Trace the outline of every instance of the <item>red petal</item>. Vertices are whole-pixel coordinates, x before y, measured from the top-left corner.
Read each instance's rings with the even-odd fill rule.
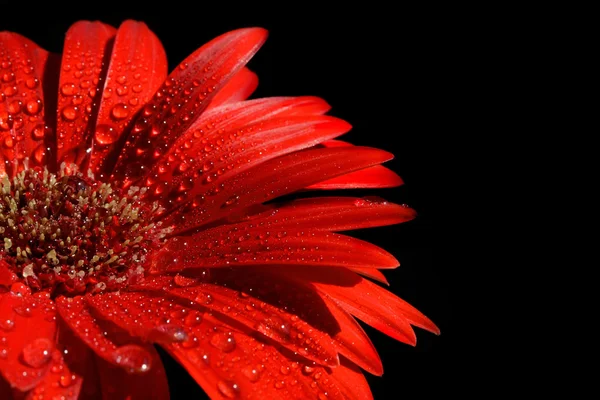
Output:
[[[106,337],[105,332],[99,325],[95,316],[91,315],[88,307],[81,297],[68,298],[64,297],[58,297],[56,301],[57,310],[62,319],[77,336],[92,350],[99,356],[110,362],[114,362],[114,353],[117,349],[117,345]]]
[[[144,23],[129,20],[122,23],[117,32],[115,39],[98,116],[93,140],[90,167],[94,173],[100,172],[105,158],[113,149],[126,130],[134,116],[152,97],[167,76],[167,61],[165,52],[159,40]]]
[[[362,275],[389,286],[389,283],[383,273],[376,269],[368,268],[348,268],[351,270]]]
[[[72,25],[67,32],[64,45],[59,84],[58,99],[57,130],[58,164],[62,162],[80,164],[87,158],[86,150],[90,147],[95,125],[95,120],[102,94],[110,54],[116,30],[110,26],[99,22],[79,21]]]
[[[159,355],[152,345],[146,345],[145,349],[151,357],[151,367],[149,371],[143,375],[129,374],[122,369],[111,364],[100,358],[96,358],[96,364],[100,380],[100,385],[102,392],[102,397],[104,400],[125,399],[131,400],[162,399],[168,400],[170,398],[166,374]]]
[[[92,353],[68,328],[63,326],[59,333],[59,341],[62,347],[61,351],[57,349],[53,351],[50,371],[38,385],[31,391],[27,394],[27,399],[33,400],[47,398],[52,399],[77,400],[82,390],[82,384],[85,377],[89,376],[89,372],[94,372]],[[86,395],[86,399],[91,398]]]
[[[296,315],[298,319],[306,322],[313,328],[330,336],[333,340],[333,344],[338,351],[371,373],[381,375],[383,369],[377,352],[367,336],[362,329],[351,316],[327,296],[319,293],[312,288],[289,281],[265,272],[264,269],[240,268],[212,270],[208,273],[211,281],[220,286],[227,286],[243,295],[234,294],[230,297],[243,303],[250,302],[251,307],[246,307],[242,310],[235,306],[228,307],[216,302],[216,297],[212,296],[213,302],[206,306],[222,314],[223,309],[229,310],[228,314],[254,312],[262,307],[263,302],[267,303],[279,310],[285,310],[284,314]],[[145,283],[146,289],[160,290],[171,285],[172,277],[154,277]],[[174,283],[187,284],[197,284],[194,279],[177,275]],[[207,271],[203,271],[200,275],[205,279]],[[152,288],[146,287],[151,280]],[[199,300],[205,302],[206,298]]]
[[[0,174],[6,171],[9,175],[13,175],[24,166],[25,158],[29,158],[29,165],[44,165],[46,161],[46,148],[45,141],[48,131],[45,127],[44,122],[45,107],[42,80],[44,73],[48,53],[29,40],[17,34],[9,32],[0,32],[0,166]]]
[[[164,190],[158,190],[161,184],[168,183],[172,186],[178,186],[182,179],[182,173],[186,171],[193,172],[199,167],[191,168],[193,163],[198,165],[197,158],[206,156],[206,140],[211,139],[214,143],[214,137],[221,136],[225,133],[237,135],[237,131],[242,127],[268,119],[300,116],[319,115],[327,111],[330,107],[324,101],[318,98],[310,97],[286,98],[275,98],[259,99],[222,106],[204,113],[174,144],[165,154],[160,161],[154,165],[147,175],[145,183],[149,188],[155,185],[150,193],[154,196],[165,196]],[[205,170],[215,169],[213,165],[209,162],[201,166],[203,174]],[[173,185],[169,182],[177,178],[177,183]],[[214,154],[209,161],[215,160]]]
[[[310,270],[296,269],[292,272],[281,268],[276,270],[272,269],[272,273],[280,274],[292,280],[308,282],[317,289],[336,300],[345,309],[368,324],[396,339],[414,345],[416,338],[409,324],[420,327],[438,335],[440,330],[425,316],[409,304],[383,288],[349,271],[330,268],[321,268],[318,273]]]
[[[307,186],[307,189],[323,189],[327,190],[344,189],[369,188],[388,188],[401,186],[404,183],[400,176],[388,168],[378,165],[327,180],[314,185]]]
[[[372,393],[366,380],[363,374],[358,367],[351,362],[341,357],[341,363],[340,367],[336,368],[332,371],[332,379],[335,380],[338,386],[345,397],[350,400],[369,400],[373,399]]]
[[[301,362],[291,360],[271,346],[264,344],[243,332],[239,331],[209,315],[205,315],[201,323],[194,327],[192,340],[179,344],[173,344],[165,347],[188,371],[192,376],[204,389],[209,396],[214,399],[242,398],[247,399],[278,399],[315,398],[340,399],[344,398],[335,382],[324,368],[306,365]],[[227,339],[235,345],[222,346],[223,339]]]
[[[168,294],[183,299],[190,300],[226,318],[234,318],[236,322],[241,324],[264,335],[273,341],[288,349],[322,365],[334,367],[339,364],[336,348],[332,344],[329,335],[313,328],[296,316],[244,293],[220,286],[191,281],[192,287],[169,287],[165,290],[165,282],[174,282],[169,278],[157,279],[153,282],[156,289],[160,291],[166,290]],[[144,286],[148,288],[149,282]]]
[[[186,339],[184,327],[170,324],[170,311],[163,307],[163,299],[149,296],[141,293],[106,293],[97,295],[85,297],[86,302],[105,319],[113,323],[126,331],[132,336],[139,338],[145,341],[167,344],[176,341],[182,341]]]
[[[280,229],[322,231],[336,231],[353,230],[395,224],[409,221],[415,217],[416,213],[413,209],[388,202],[382,199],[370,197],[364,198],[340,197],[323,197],[294,200],[279,206],[274,205],[266,206],[254,213],[247,214],[243,222],[211,229],[210,234],[214,235],[234,229],[239,233],[243,233],[259,225],[263,229]]]
[[[396,173],[385,167],[381,166],[374,166],[337,177],[309,186],[308,189],[324,189],[328,190],[343,189],[368,188],[387,188],[399,186],[403,184],[403,180]],[[332,140],[320,143],[328,148],[339,147],[349,147],[354,146],[347,142],[336,140]]]
[[[32,389],[42,380],[49,369],[51,357],[55,342],[56,325],[54,321],[55,315],[54,307],[50,300],[41,297],[35,298],[28,294],[21,284],[14,284],[21,286],[22,292],[18,294],[11,292],[0,294],[0,325],[3,335],[0,339],[0,372],[12,387],[25,391]]]
[[[246,67],[244,67],[236,74],[230,80],[215,96],[207,109],[212,109],[227,103],[231,103],[246,100],[256,89],[258,85],[258,76]]]
[[[8,287],[18,279],[17,277],[12,271],[9,267],[9,266],[5,261],[0,259],[0,286],[4,286]]]
[[[152,272],[179,271],[189,268],[222,267],[245,265],[297,265],[378,268],[395,268],[400,264],[391,254],[372,244],[361,240],[329,232],[306,232],[281,229],[275,232],[259,228],[240,235],[234,230],[220,235],[211,236],[212,230],[190,237],[178,237],[171,239],[153,256],[151,267]]]
[[[243,67],[265,41],[267,33],[263,28],[249,28],[229,32],[207,43],[181,63],[169,77],[136,119],[132,133],[128,139],[122,152],[119,156],[113,177],[119,180],[125,180],[125,186],[141,177],[193,122],[207,106],[215,95],[227,82],[231,77]]]
[[[242,172],[275,157],[313,146],[325,139],[338,136],[348,131],[352,127],[344,121],[328,116],[300,116],[296,117],[275,118],[242,127],[237,127],[231,131],[221,129],[216,134],[202,140],[203,144],[202,151],[192,155],[186,155],[185,162],[180,164],[169,184],[163,177],[154,187],[153,193],[158,192],[169,201],[177,200],[180,204],[200,193],[204,193],[209,183],[218,180],[222,180]],[[202,172],[204,176],[199,176],[198,170]],[[169,203],[163,204],[168,207]]]
[[[218,179],[206,184],[205,195],[198,198],[187,207],[180,208],[165,221],[175,226],[174,235],[218,219],[255,204],[259,204],[269,200],[298,190],[318,181],[383,162],[391,157],[389,153],[376,149],[355,147],[353,148],[325,149],[313,149],[297,152],[267,161],[243,172],[225,179]]]

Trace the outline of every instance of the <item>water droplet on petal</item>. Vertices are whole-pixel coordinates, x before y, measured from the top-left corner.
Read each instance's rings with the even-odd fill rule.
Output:
[[[221,394],[226,397],[232,399],[238,397],[239,393],[239,389],[238,385],[231,381],[227,381],[221,380],[217,382],[217,387]]]
[[[61,113],[62,117],[66,120],[71,121],[75,120],[77,117],[78,109],[75,107],[71,106],[67,106],[65,107],[64,107]]]
[[[65,96],[72,96],[74,93],[75,95],[76,87],[73,83],[65,83],[61,88],[61,93]]]
[[[112,108],[111,115],[115,120],[121,120],[127,118],[129,114],[129,111],[128,106],[122,103],[118,103]]]
[[[149,352],[143,348],[137,345],[123,345],[113,352],[113,358],[117,364],[127,369],[131,373],[142,373],[146,372],[151,368],[152,358]]]
[[[149,341],[164,342],[170,343],[175,342],[182,342],[187,340],[187,334],[183,328],[179,326],[172,324],[163,324],[157,326],[153,328],[149,336]]]
[[[35,98],[33,99],[28,101],[26,105],[26,112],[30,115],[34,115],[38,114],[41,111],[43,104],[40,98]]]
[[[25,346],[22,351],[22,358],[24,363],[34,368],[40,368],[47,364],[51,360],[52,356],[52,351],[54,347],[53,343],[49,339],[45,338],[38,338],[33,341]]]
[[[242,373],[251,381],[249,382],[257,382],[260,378],[260,372],[258,369],[251,366],[247,366],[242,369]]]
[[[1,317],[0,320],[0,329],[5,331],[9,331],[13,329],[14,329],[15,321],[14,323],[14,318],[10,317]]]
[[[177,274],[176,276],[175,274],[174,280],[175,284],[181,287],[188,287],[193,285],[197,283],[196,279]]]
[[[60,386],[64,388],[67,388],[73,384],[76,378],[74,375],[70,374],[64,374],[60,376],[59,381]]]
[[[97,142],[102,145],[108,145],[114,143],[116,140],[118,135],[116,130],[110,125],[101,124],[96,127],[95,136],[94,136]]]
[[[215,347],[226,353],[233,351],[235,349],[236,343],[234,338],[231,334],[227,334],[223,332],[217,332],[213,334],[210,340],[210,344]]]

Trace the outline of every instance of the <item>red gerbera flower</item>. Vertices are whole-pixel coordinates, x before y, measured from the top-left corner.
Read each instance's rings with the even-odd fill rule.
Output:
[[[404,222],[415,217],[412,209],[373,198],[327,197],[271,202],[281,196],[307,189],[372,188],[400,186],[401,178],[380,164],[393,157],[387,152],[332,140],[350,130],[350,124],[325,114],[329,104],[315,97],[283,97],[246,100],[257,86],[257,76],[244,66],[268,36],[264,29],[239,29],[220,36],[197,50],[167,76],[166,56],[159,41],[143,22],[125,21],[118,30],[102,23],[81,21],[68,29],[62,60],[16,33],[0,32],[0,232],[0,398],[153,398],[168,399],[167,380],[154,344],[160,346],[181,363],[211,398],[371,398],[370,392],[360,368],[377,375],[383,373],[380,358],[354,317],[401,341],[414,345],[413,325],[438,333],[436,326],[413,307],[364,277],[386,282],[379,269],[398,267],[397,259],[378,247],[337,232]]]

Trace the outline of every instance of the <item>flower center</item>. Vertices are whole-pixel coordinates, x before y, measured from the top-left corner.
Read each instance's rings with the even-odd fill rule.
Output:
[[[0,239],[0,260],[6,263],[18,277],[34,291],[45,290],[52,294],[75,295],[83,293],[120,290],[128,285],[139,281],[144,275],[144,263],[148,253],[161,245],[168,230],[161,228],[160,223],[150,223],[158,209],[157,205],[148,204],[139,197],[145,190],[133,187],[123,194],[106,183],[100,182],[63,166],[56,176],[45,169],[26,169],[11,180],[5,174],[0,183]]]

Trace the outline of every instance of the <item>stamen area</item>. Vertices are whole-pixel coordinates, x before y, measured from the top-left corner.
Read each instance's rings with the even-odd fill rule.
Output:
[[[167,230],[161,228],[160,223],[151,223],[158,212],[158,205],[148,204],[139,197],[145,192],[134,186],[124,193],[112,188],[110,184],[96,181],[90,176],[85,176],[72,167],[64,168],[57,174],[50,173],[45,169],[26,169],[11,179],[5,175],[0,180],[0,256],[26,285],[34,291],[46,290],[52,294],[75,295],[84,293],[120,290],[128,285],[139,281],[144,275],[144,263],[148,254],[162,244]]]

